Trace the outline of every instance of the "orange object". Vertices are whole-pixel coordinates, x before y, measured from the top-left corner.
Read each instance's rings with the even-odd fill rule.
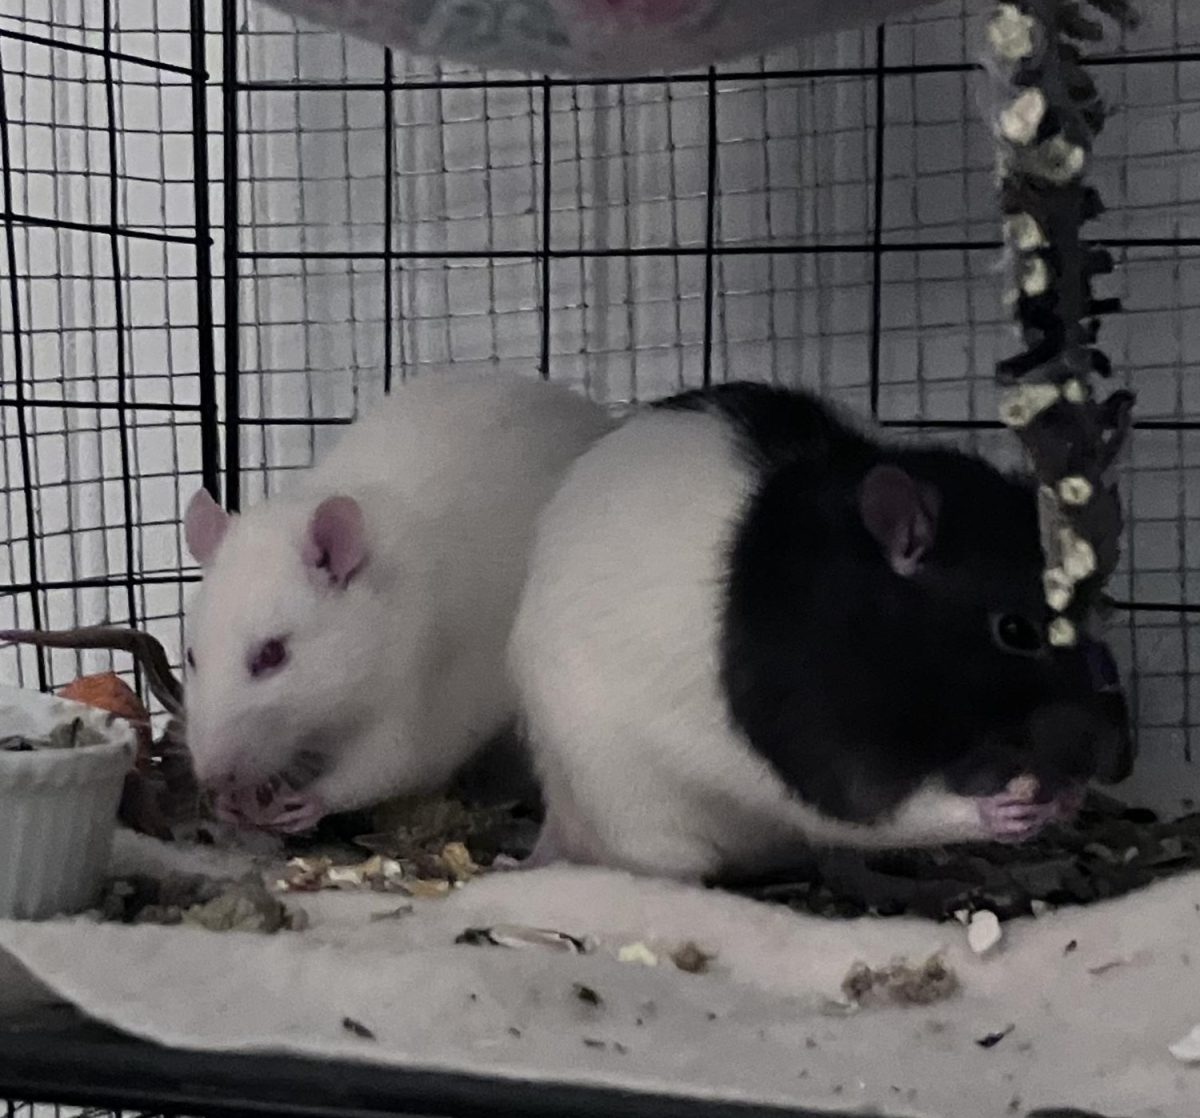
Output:
[[[135,727],[138,743],[138,768],[149,764],[152,744],[150,713],[134,691],[116,673],[108,672],[80,677],[58,691],[58,696],[107,711],[130,722]]]
[[[127,775],[118,815],[123,823],[138,832],[169,840],[172,834],[162,813],[155,779],[152,751],[153,743],[149,712],[136,693],[116,673],[108,672],[78,678],[57,692],[58,696],[100,709],[127,720],[134,727],[137,738],[137,754],[133,767]]]

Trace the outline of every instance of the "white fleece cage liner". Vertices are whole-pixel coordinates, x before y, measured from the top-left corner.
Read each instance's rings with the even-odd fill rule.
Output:
[[[0,922],[0,1009],[62,996],[93,1017],[141,1038],[209,1052],[272,1052],[544,1082],[561,1081],[694,1097],[906,1118],[1006,1118],[1049,1107],[1078,1107],[1116,1118],[1193,1118],[1200,1110],[1200,1067],[1177,1062],[1169,1049],[1200,1020],[1200,982],[1193,959],[1200,918],[1200,875],[1192,874],[1118,901],[1010,923],[999,951],[982,959],[971,954],[961,926],[906,919],[827,920],[722,894],[599,870],[559,868],[475,880],[447,899],[415,902],[412,916],[372,921],[397,905],[397,896],[328,893],[287,896],[313,921],[307,932],[270,935],[64,921],[38,925]],[[879,966],[900,955],[918,963],[939,950],[961,978],[961,994],[931,1007],[868,1008],[847,1016],[837,1009],[842,978],[856,960]],[[595,937],[598,950],[587,956],[453,944],[465,928],[516,922]],[[210,850],[180,850],[123,833],[115,855],[116,870],[161,872],[167,865],[218,874],[245,867]],[[716,956],[710,974],[685,975],[666,962],[666,952],[691,938]],[[641,942],[662,956],[658,967],[618,961],[620,948]],[[374,1034],[369,1040],[345,1028],[346,1016]],[[579,999],[579,983],[599,995],[598,1007]],[[990,1048],[978,1042],[997,1033],[1007,1034]]]

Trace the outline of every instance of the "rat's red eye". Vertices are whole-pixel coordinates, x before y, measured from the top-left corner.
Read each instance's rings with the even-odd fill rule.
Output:
[[[254,654],[250,664],[250,674],[254,677],[259,677],[277,669],[285,663],[287,658],[287,650],[285,642],[279,638],[273,638],[263,643]]]

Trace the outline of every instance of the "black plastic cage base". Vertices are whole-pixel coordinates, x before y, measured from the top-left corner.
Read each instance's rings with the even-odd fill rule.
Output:
[[[131,1039],[83,1019],[65,1006],[0,1023],[0,1118],[155,1118],[159,1115],[195,1118],[308,1118],[330,1114],[342,1118],[710,1118],[851,1118],[862,1110],[838,1112],[700,1100],[669,1095],[431,1071],[387,1069],[361,1064],[267,1055],[224,1055],[167,1049]],[[1122,1118],[1071,1107],[1028,1110],[1024,1118]],[[977,1114],[959,1113],[941,1118],[978,1118]]]
[[[371,1065],[267,1055],[221,1055],[169,1049],[130,1039],[82,1019],[66,1008],[43,1011],[0,1025],[0,1118],[21,1118],[38,1114],[35,1103],[63,1106],[60,1118],[72,1118],[70,1107],[84,1108],[88,1118],[100,1118],[111,1113],[147,1118],[153,1114],[231,1118],[242,1115],[287,1118],[322,1115],[355,1118],[592,1118],[839,1118],[828,1112],[703,1101],[657,1094],[430,1071],[385,1069]]]

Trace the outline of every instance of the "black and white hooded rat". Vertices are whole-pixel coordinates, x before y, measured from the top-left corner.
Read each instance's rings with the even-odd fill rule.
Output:
[[[953,448],[887,443],[808,393],[756,384],[732,383],[679,396],[644,409],[576,460],[541,516],[509,653],[528,738],[546,795],[547,819],[531,867],[563,858],[694,880],[781,868],[805,844],[876,848],[1027,839],[1077,811],[1088,781],[1118,782],[1129,774],[1134,755],[1126,705],[1108,646],[1085,636],[1071,649],[1049,646],[1035,484]]]

